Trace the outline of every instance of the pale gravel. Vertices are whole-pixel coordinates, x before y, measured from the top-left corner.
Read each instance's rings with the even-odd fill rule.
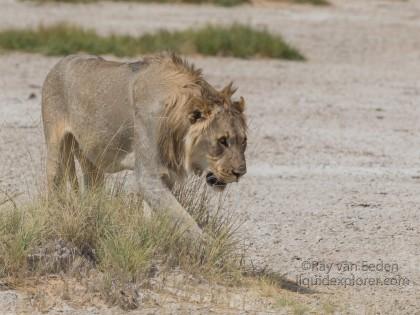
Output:
[[[332,263],[345,260],[353,263],[385,261],[399,263],[399,274],[410,279],[410,286],[316,287],[344,305],[340,312],[394,314],[420,314],[420,217],[420,106],[420,5],[419,1],[337,0],[332,7],[322,8],[283,5],[264,7],[245,6],[231,9],[203,6],[138,5],[119,3],[102,3],[98,5],[35,5],[8,0],[2,0],[0,14],[0,28],[34,26],[64,21],[96,29],[100,34],[119,33],[139,34],[163,27],[178,29],[210,23],[228,23],[239,21],[267,28],[282,35],[309,58],[303,63],[269,60],[242,60],[230,58],[191,58],[203,69],[209,81],[219,86],[233,79],[248,102],[247,111],[250,118],[249,172],[241,182],[230,189],[230,199],[240,218],[247,219],[241,231],[251,244],[251,255],[257,264],[265,264],[293,279],[302,272],[313,276],[322,272],[304,272],[301,268],[302,261],[309,259]],[[0,55],[0,187],[11,192],[33,193],[42,187],[42,159],[44,148],[40,118],[40,87],[47,72],[58,59],[18,53]],[[377,276],[383,278],[390,275],[383,273],[359,272],[362,277]],[[31,92],[36,93],[37,99],[27,100]]]

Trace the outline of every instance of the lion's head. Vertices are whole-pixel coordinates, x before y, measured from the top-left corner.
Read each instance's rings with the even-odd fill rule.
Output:
[[[193,110],[189,113],[189,118],[191,125],[185,137],[185,166],[187,170],[196,174],[201,174],[205,172],[207,184],[215,188],[221,190],[225,188],[226,184],[237,181],[246,173],[246,164],[245,153],[247,142],[246,130],[247,131],[246,121],[243,113],[244,109],[244,100],[242,97],[237,101],[232,101],[231,98],[233,91],[230,83],[223,91],[219,93],[219,98],[201,99],[193,101]]]
[[[232,97],[236,89],[232,88],[232,82],[221,91],[216,90],[201,77],[201,72],[195,69],[184,61],[175,59],[184,68],[183,76],[178,76],[177,90],[169,99],[165,109],[164,118],[160,127],[160,149],[162,161],[166,165],[178,175],[193,173],[197,175],[205,174],[207,184],[219,190],[223,190],[227,184],[238,181],[246,172],[246,165],[245,152],[247,144],[247,126],[244,111],[245,102],[242,96],[239,100],[233,100]]]

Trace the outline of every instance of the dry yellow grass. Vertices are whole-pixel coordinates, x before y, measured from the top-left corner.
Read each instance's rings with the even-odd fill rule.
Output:
[[[209,237],[206,243],[195,242],[184,237],[184,233],[175,222],[169,222],[167,218],[155,216],[149,219],[144,216],[141,200],[137,197],[101,192],[86,194],[81,197],[69,196],[48,201],[41,199],[23,207],[14,206],[1,209],[0,221],[0,277],[21,275],[38,268],[36,259],[28,260],[39,248],[48,247],[50,243],[59,240],[68,247],[74,249],[74,255],[87,258],[104,272],[128,281],[137,281],[147,276],[156,264],[172,267],[178,267],[189,273],[213,276],[219,275],[225,279],[233,279],[240,274],[242,254],[235,232],[237,225],[229,215],[221,212],[219,207],[210,211],[207,207],[208,199],[206,188],[196,182],[193,186],[177,188],[176,194],[181,202],[190,212]]]

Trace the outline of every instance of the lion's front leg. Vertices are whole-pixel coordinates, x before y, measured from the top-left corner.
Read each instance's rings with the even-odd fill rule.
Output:
[[[155,170],[159,169],[145,157],[143,153],[138,151],[137,157],[135,171],[139,191],[142,195],[146,204],[149,208],[147,210],[162,214],[170,218],[173,223],[180,224],[181,228],[192,238],[196,240],[203,240],[203,234],[196,222],[178,201],[172,193],[169,187],[173,185],[171,182],[166,182],[162,177],[160,172]],[[141,152],[141,146],[136,150]]]
[[[171,181],[165,182],[162,176],[166,168],[161,164],[157,145],[156,135],[158,119],[161,119],[156,113],[144,111],[136,111],[135,120],[135,133],[134,137],[135,157],[135,173],[139,191],[142,195],[145,201],[153,211],[169,217],[174,223],[179,224],[187,233],[192,239],[199,240],[203,239],[203,234],[196,222],[177,200],[168,187],[172,185]]]

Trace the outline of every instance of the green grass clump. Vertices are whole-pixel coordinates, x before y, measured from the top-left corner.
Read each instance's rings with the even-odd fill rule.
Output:
[[[249,3],[252,1],[248,0],[111,0],[117,2],[126,2],[149,3],[181,3],[198,4],[202,4],[206,3],[229,7]],[[27,0],[32,1],[43,3],[41,2],[52,2],[75,3],[92,3],[97,2],[102,0]],[[288,0],[292,3],[302,4],[325,5],[329,5],[329,2],[325,0]]]
[[[158,3],[173,4],[177,3],[198,4],[211,4],[229,7],[249,3],[249,0],[111,0],[117,2],[126,2],[149,3]],[[52,2],[73,3],[92,3],[97,2],[103,0],[26,0],[29,1],[33,1],[41,3],[46,2]]]
[[[161,30],[152,34],[146,34],[139,37],[116,35],[104,37],[98,35],[94,30],[85,30],[79,27],[61,24],[53,26],[41,26],[34,30],[6,30],[0,32],[0,48],[8,50],[14,50],[51,55],[66,55],[79,52],[83,52],[100,55],[105,54],[111,54],[120,57],[159,52],[168,50],[183,54],[198,54],[216,56],[228,56],[244,58],[257,57],[279,58],[293,60],[304,60],[303,56],[295,49],[289,46],[280,36],[272,34],[265,30],[257,30],[247,26],[236,24],[227,27],[209,25],[197,30],[190,29],[183,31],[173,31]]]

